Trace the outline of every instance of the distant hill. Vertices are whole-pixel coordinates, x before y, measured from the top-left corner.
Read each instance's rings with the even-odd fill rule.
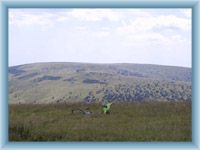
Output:
[[[191,86],[191,81],[192,75],[191,68],[178,67],[154,65],[134,64],[100,64],[78,63],[66,63],[36,63],[9,67],[9,103],[58,103],[85,102],[89,103],[93,102],[112,101],[150,101],[154,100],[163,101],[184,101],[191,100],[192,89]]]

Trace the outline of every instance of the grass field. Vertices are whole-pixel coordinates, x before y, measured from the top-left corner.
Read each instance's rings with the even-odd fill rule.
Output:
[[[143,103],[134,102],[130,103],[114,103],[111,108],[111,114],[107,115],[101,114],[101,104],[89,104],[91,105],[80,103],[76,104],[32,105],[9,105],[9,140],[12,141],[191,141],[191,102],[145,102]],[[88,116],[77,113],[72,114],[70,110],[78,108],[84,109],[88,107],[95,114]]]

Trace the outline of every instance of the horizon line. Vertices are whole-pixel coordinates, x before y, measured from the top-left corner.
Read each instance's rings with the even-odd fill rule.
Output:
[[[77,63],[82,64],[90,64],[105,65],[120,64],[128,64],[143,65],[155,65],[160,66],[175,67],[179,67],[188,68],[192,68],[192,66],[185,66],[169,65],[159,64],[143,63],[133,63],[127,62],[111,63],[101,63],[97,62],[99,63],[95,62],[74,62],[76,61],[72,62],[69,62],[65,61],[67,62],[61,61],[51,61],[53,62],[49,61],[50,62],[43,61],[45,62],[34,62],[26,63],[15,65],[8,65],[8,67],[13,67],[26,65],[33,64],[52,63],[75,63],[79,64]]]

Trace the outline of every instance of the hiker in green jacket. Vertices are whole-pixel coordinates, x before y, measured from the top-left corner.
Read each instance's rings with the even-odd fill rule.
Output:
[[[103,109],[102,110],[104,114],[110,114],[110,108],[112,104],[113,103],[108,103],[105,105],[103,105]]]

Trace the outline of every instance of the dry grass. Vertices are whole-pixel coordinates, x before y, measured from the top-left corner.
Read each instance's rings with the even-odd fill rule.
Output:
[[[191,102],[147,102],[141,103],[133,102],[131,103],[116,103],[112,105],[110,115],[101,114],[101,104],[93,104],[87,105],[82,103],[62,105],[61,104],[47,105],[9,105],[9,140],[12,141],[191,141]],[[88,107],[95,114],[87,116],[78,113],[76,114],[71,114],[71,110],[74,108],[79,108],[83,109]]]

